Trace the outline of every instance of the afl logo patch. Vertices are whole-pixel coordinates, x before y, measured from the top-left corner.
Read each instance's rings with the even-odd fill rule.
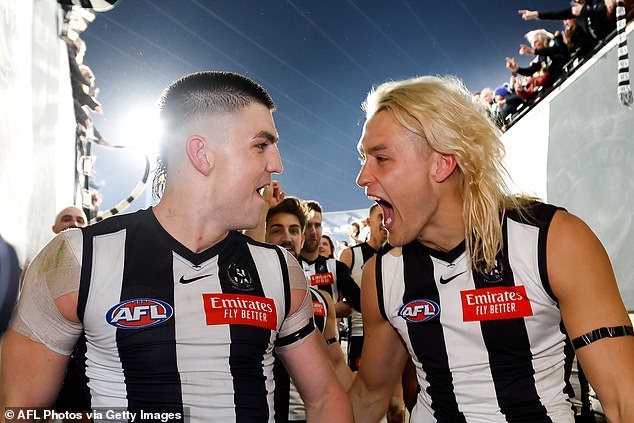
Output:
[[[173,307],[164,301],[148,298],[139,298],[135,299],[126,300],[112,307],[106,314],[106,320],[109,324],[118,328],[127,329],[140,329],[160,324],[171,318],[173,314]]]
[[[398,314],[400,316],[408,322],[415,323],[421,323],[432,319],[440,313],[440,308],[438,304],[433,301],[424,299],[418,299],[409,302],[401,307]]]

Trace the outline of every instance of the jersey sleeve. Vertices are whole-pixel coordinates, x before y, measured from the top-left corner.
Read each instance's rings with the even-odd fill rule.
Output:
[[[352,277],[350,270],[343,262],[336,261],[337,283],[338,288],[346,300],[356,311],[361,312],[360,288],[359,287]]]
[[[300,306],[296,309],[292,310],[282,324],[280,329],[279,336],[275,343],[276,350],[281,351],[292,348],[300,343],[315,330],[312,300],[308,288],[308,284],[303,271],[296,259],[287,253],[286,260],[288,268],[291,296],[301,296],[302,300]]]
[[[78,291],[79,287],[81,267],[82,235],[81,230],[69,230],[58,235],[44,247],[29,266],[25,276],[23,287],[10,326],[13,330],[34,341],[42,344],[53,351],[63,355],[70,355],[82,330],[82,325],[68,320],[61,314],[55,303],[55,299],[67,294]]]

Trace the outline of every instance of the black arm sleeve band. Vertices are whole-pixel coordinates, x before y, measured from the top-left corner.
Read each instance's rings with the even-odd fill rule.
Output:
[[[308,323],[302,328],[293,333],[283,337],[278,338],[275,344],[277,347],[281,347],[289,345],[294,343],[304,338],[310,334],[315,328],[314,321],[312,317]]]
[[[602,338],[612,338],[624,336],[634,336],[634,330],[632,326],[617,326],[615,327],[604,327],[594,330],[572,340],[572,343],[575,349],[577,349],[590,344]]]
[[[326,343],[329,345],[334,343],[337,342],[337,338],[335,337],[333,337],[328,339],[327,338]]]

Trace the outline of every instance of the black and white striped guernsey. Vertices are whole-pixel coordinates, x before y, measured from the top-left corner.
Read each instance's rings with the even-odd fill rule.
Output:
[[[230,232],[224,240],[202,253],[192,253],[167,233],[148,209],[127,215],[117,216],[83,229],[84,242],[78,313],[84,325],[86,340],[86,368],[93,408],[121,408],[129,410],[163,410],[185,412],[192,422],[275,422],[274,405],[273,350],[283,323],[290,310],[290,291],[288,269],[284,252],[280,248],[256,242],[236,232]]]
[[[340,294],[357,310],[361,310],[360,299],[360,290],[358,286],[352,278],[349,268],[343,263],[335,259],[319,256],[313,261],[309,261],[305,258],[300,256],[298,260],[303,269],[307,279],[311,286],[329,293],[336,304],[340,299]]]
[[[557,302],[550,288],[546,268],[546,236],[551,219],[557,209],[553,206],[538,203],[530,207],[531,222],[508,210],[503,222],[504,248],[497,258],[495,270],[487,275],[471,272],[464,242],[448,254],[433,250],[416,241],[402,247],[380,251],[377,261],[377,291],[381,313],[399,333],[415,363],[420,391],[411,421],[417,423],[441,422],[446,423],[548,422],[565,423],[574,421],[572,410],[564,390],[564,334],[561,329],[561,317]]]
[[[351,247],[351,275],[356,284],[361,288],[361,283],[363,271],[366,262],[378,252],[367,243],[369,242],[364,242]],[[363,329],[362,314],[353,309],[350,319],[350,336],[363,336]]]

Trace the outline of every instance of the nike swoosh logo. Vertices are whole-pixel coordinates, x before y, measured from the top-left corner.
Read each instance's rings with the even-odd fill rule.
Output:
[[[203,275],[189,279],[185,279],[182,275],[179,281],[182,284],[188,284],[203,278],[204,278],[214,275],[212,274],[206,274],[208,275]]]
[[[446,284],[463,274],[467,272],[465,271],[462,272],[445,279],[441,276],[440,279],[440,284]]]

